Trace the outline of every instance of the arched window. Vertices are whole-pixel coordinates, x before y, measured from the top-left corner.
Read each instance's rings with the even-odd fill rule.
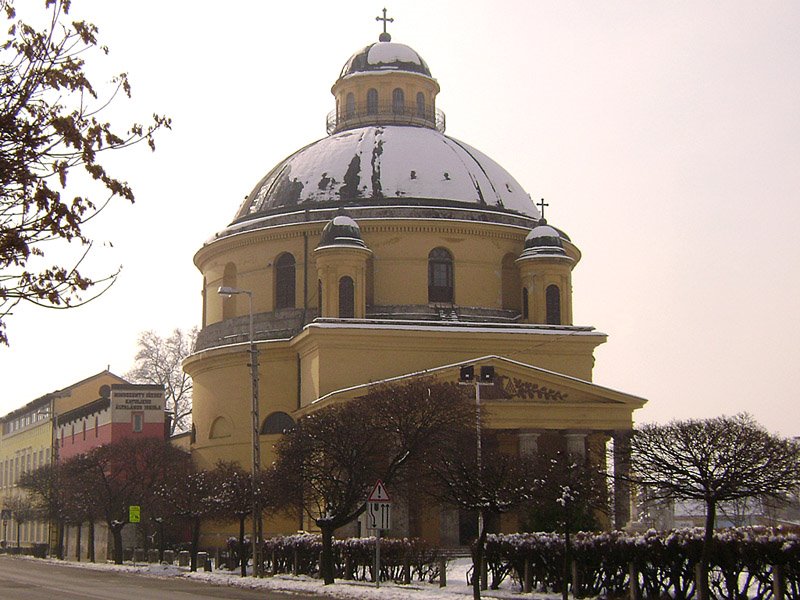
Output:
[[[193,423],[192,425],[190,437],[190,443],[192,444],[196,443],[197,435],[197,431],[196,427]]]
[[[428,302],[439,302],[452,303],[454,300],[453,277],[453,257],[447,249],[439,247],[434,249],[429,253],[428,262]]]
[[[218,416],[212,423],[210,430],[209,438],[213,439],[229,437],[232,435],[232,427],[230,422],[225,416]]]
[[[526,321],[529,317],[529,302],[528,289],[523,287],[522,292],[522,318]]]
[[[546,323],[550,324],[561,325],[560,297],[560,291],[557,285],[549,285],[546,289]]]
[[[237,270],[235,264],[231,263],[227,263],[224,269],[222,286],[236,288],[237,284]],[[223,320],[233,318],[236,314],[236,296],[231,296],[229,297],[223,296],[222,314]]]
[[[400,88],[394,88],[392,95],[392,108],[394,114],[404,114],[405,110],[404,91]]]
[[[353,279],[348,276],[344,276],[339,281],[339,318],[355,318],[354,293],[354,284]]]
[[[260,432],[262,435],[267,434],[282,434],[294,428],[295,424],[294,420],[286,412],[273,412],[264,419]]]
[[[346,95],[345,117],[349,119],[355,116],[355,95],[351,92]]]
[[[370,88],[367,93],[367,114],[373,115],[378,113],[378,93],[376,89]]]
[[[282,253],[275,262],[275,309],[290,308],[295,308],[295,258],[289,253]]]
[[[416,96],[416,113],[417,117],[425,118],[426,114],[425,107],[425,97],[422,92],[418,92]]]
[[[520,308],[519,304],[520,300],[520,281],[515,261],[517,257],[513,254],[508,252],[503,258],[501,268],[501,291],[502,309],[518,311]]]
[[[317,316],[322,316],[323,310],[323,301],[322,288],[322,284],[321,280],[318,280],[317,293],[318,291],[318,309],[319,315]]]

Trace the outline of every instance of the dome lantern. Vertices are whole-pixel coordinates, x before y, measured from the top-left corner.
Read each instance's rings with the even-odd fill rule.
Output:
[[[330,134],[367,125],[378,125],[393,124],[432,128],[441,132],[445,131],[445,115],[435,107],[435,98],[439,91],[439,86],[425,61],[412,47],[391,41],[392,37],[386,30],[386,22],[393,22],[394,18],[386,18],[385,9],[383,17],[375,17],[379,21],[383,21],[383,30],[377,43],[373,43],[353,54],[343,67],[339,77],[331,90],[336,100],[336,108],[327,117],[326,130]]]

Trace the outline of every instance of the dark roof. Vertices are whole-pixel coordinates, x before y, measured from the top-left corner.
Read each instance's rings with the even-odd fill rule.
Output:
[[[101,412],[109,408],[110,404],[110,398],[100,398],[96,400],[58,416],[58,421],[60,425],[63,425],[70,422],[80,420],[93,414]]]

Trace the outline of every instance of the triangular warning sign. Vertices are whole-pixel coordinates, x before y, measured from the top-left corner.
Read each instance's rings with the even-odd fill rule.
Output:
[[[367,500],[369,502],[390,502],[391,500],[382,482],[383,481],[378,480],[375,485]]]

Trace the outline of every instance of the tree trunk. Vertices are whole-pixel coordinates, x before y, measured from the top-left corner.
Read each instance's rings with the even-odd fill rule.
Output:
[[[64,560],[64,547],[65,525],[63,518],[59,518],[56,523],[57,533],[57,538],[56,555],[59,560]]]
[[[115,564],[119,565],[123,564],[123,552],[122,529],[124,526],[124,522],[120,525],[110,525],[113,539],[113,556]]]
[[[565,518],[565,535],[564,558],[562,573],[562,600],[567,600],[568,598],[570,577],[571,557],[571,549],[570,526],[569,520]]]
[[[488,513],[485,511],[481,511],[481,528],[473,550],[473,571],[471,581],[473,592],[473,600],[480,600],[481,596],[481,576],[484,557],[485,542],[487,535],[487,529]]]
[[[199,549],[199,544],[201,521],[199,517],[192,517],[191,522],[191,544],[190,571],[194,573],[197,569],[197,556]]]
[[[16,537],[16,544],[17,554],[21,553],[20,552],[20,547],[21,523],[17,520],[16,527],[17,532]]]
[[[95,523],[93,518],[89,520],[88,534],[89,538],[88,543],[88,557],[93,564],[95,561]]]
[[[239,554],[241,573],[242,578],[247,576],[247,554],[245,550],[245,524],[246,514],[239,517]]]
[[[77,563],[81,561],[82,532],[82,523],[76,523],[76,550],[75,554]]]
[[[322,553],[320,569],[325,585],[327,585],[335,583],[333,557],[333,526],[326,521],[323,525],[319,524],[322,536]]]
[[[709,572],[714,541],[713,536],[716,513],[716,501],[712,500],[706,500],[706,513],[704,537],[700,563],[700,571],[698,595],[698,600],[709,600]]]

